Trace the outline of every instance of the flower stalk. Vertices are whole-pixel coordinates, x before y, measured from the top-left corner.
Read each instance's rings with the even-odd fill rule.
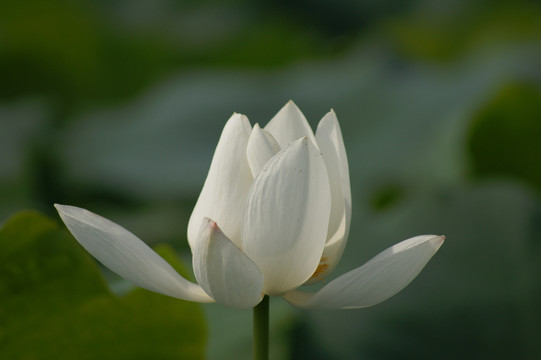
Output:
[[[253,310],[253,325],[254,347],[254,360],[268,360],[269,356],[269,296],[265,295],[262,300]]]

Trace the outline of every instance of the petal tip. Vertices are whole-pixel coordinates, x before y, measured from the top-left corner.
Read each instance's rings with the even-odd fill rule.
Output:
[[[322,131],[319,129],[326,127],[332,128],[334,126],[338,126],[339,129],[337,114],[336,116],[334,109],[330,109],[330,111],[325,114],[320,121],[318,125],[318,131]]]
[[[221,232],[221,230],[215,221],[208,217],[204,217],[202,220],[202,229],[204,229],[207,231],[209,231],[211,236],[216,233],[219,232]]]
[[[59,203],[54,203],[53,206],[59,211],[67,208],[68,207],[67,205],[57,204]]]
[[[309,148],[309,143],[311,143],[310,139],[306,136],[296,139],[287,145],[296,150],[297,151],[299,150],[304,151]]]
[[[64,205],[56,203],[55,202],[54,206],[59,214],[62,215],[72,216],[76,216],[76,214],[80,214],[80,213],[85,211],[84,209],[69,205]]]
[[[247,116],[243,114],[235,112],[230,116],[230,117],[228,121],[235,122],[248,122],[249,124],[249,120]]]
[[[436,251],[441,247],[444,242],[446,238],[446,236],[445,235],[441,235],[439,236],[435,236],[432,240],[431,238],[431,243],[434,248]]]
[[[300,112],[300,110],[296,104],[293,100],[289,100],[283,107],[282,110],[295,110],[299,112]]]

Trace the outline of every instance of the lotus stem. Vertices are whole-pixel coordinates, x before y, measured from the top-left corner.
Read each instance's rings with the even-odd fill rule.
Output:
[[[269,360],[269,298],[266,294],[260,303],[253,309],[253,323],[254,345],[254,360]]]

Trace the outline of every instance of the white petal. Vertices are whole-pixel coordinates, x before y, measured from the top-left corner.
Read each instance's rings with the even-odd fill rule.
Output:
[[[208,217],[218,222],[226,236],[240,247],[240,232],[242,215],[245,199],[253,179],[246,157],[246,149],[251,130],[248,119],[243,115],[235,114],[227,121],[215,151],[207,178],[189,221],[188,228],[188,240],[191,248],[194,249],[203,218]]]
[[[267,131],[260,128],[258,124],[255,124],[249,139],[247,147],[247,157],[253,177],[255,178],[263,166],[280,150],[280,146],[271,134]]]
[[[277,141],[281,147],[283,147],[292,141],[307,136],[317,147],[317,143],[312,130],[305,117],[293,101],[290,100],[269,122],[264,129],[271,133]]]
[[[137,237],[122,227],[100,216],[81,208],[70,206],[54,204],[62,219],[70,231],[82,246],[105,266],[126,279],[146,289],[170,296],[190,301],[209,302],[213,301],[203,290],[200,286],[189,281],[180,276],[168,263]]]
[[[307,293],[296,290],[283,295],[285,299],[297,307],[311,309],[351,309],[371,306],[381,302],[396,294],[410,283],[418,274],[440,247],[445,239],[443,236],[425,235],[408,239],[397,244],[381,253],[362,266],[343,275],[332,281],[316,293]]]
[[[283,293],[299,286],[313,274],[319,262],[325,242],[330,210],[330,191],[324,163],[319,151],[307,137],[294,142],[282,150],[267,163],[254,181],[247,198],[242,229],[242,249],[258,266],[265,278],[265,294],[274,295]]]
[[[196,247],[194,248],[193,261],[194,273],[199,283],[208,294],[218,303],[235,308],[252,308],[260,302],[263,296],[263,276],[253,261],[248,258],[238,247],[225,236],[214,221],[204,218]]]
[[[351,195],[348,162],[341,131],[335,114],[332,110],[324,116],[320,122],[316,134],[316,138],[328,172],[331,191],[331,212],[326,244],[322,258],[321,264],[325,270],[317,275],[320,280],[333,270],[339,261],[345,247],[349,233],[351,217]]]

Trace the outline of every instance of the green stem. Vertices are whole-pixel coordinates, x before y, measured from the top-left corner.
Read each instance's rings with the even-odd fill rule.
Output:
[[[268,360],[269,350],[269,298],[266,294],[262,300],[253,310],[253,323],[254,345],[254,360]]]

